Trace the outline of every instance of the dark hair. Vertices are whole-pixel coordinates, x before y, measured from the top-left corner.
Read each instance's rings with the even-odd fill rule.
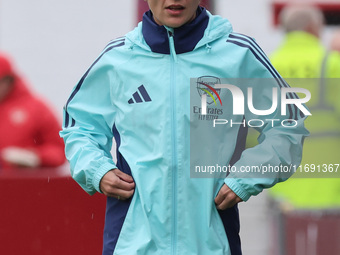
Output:
[[[12,84],[14,82],[15,78],[15,77],[11,75],[7,75],[1,78],[0,79],[1,82],[6,82],[4,83]]]

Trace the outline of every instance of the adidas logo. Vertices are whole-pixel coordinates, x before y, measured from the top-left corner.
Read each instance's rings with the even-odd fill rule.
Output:
[[[130,98],[128,102],[130,104],[138,103],[142,103],[144,99],[144,102],[147,102],[152,101],[144,86],[145,85],[142,85],[138,87],[138,91],[137,91],[133,94],[133,98]]]

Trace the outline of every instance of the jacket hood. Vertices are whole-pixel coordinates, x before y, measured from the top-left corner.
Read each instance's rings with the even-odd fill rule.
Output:
[[[133,48],[135,45],[149,51],[156,52],[154,53],[170,54],[169,41],[169,31],[173,34],[176,51],[177,54],[188,52],[210,43],[215,40],[232,32],[232,26],[228,20],[216,15],[212,15],[208,10],[199,6],[196,17],[193,21],[178,28],[170,28],[158,25],[153,18],[152,12],[150,10],[143,14],[143,21],[139,23],[137,27],[126,35],[126,44]]]

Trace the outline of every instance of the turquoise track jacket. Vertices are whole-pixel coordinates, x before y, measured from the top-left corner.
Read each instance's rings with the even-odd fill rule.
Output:
[[[238,220],[237,207],[221,212],[216,209],[214,199],[224,182],[244,201],[279,182],[287,179],[279,174],[272,178],[245,178],[244,173],[232,172],[225,178],[190,178],[190,161],[195,162],[204,156],[191,153],[195,148],[190,148],[190,132],[199,132],[196,128],[190,126],[192,121],[191,114],[195,114],[190,96],[192,80],[201,80],[207,77],[252,79],[259,78],[274,80],[278,90],[288,86],[271,65],[265,55],[252,38],[233,32],[230,24],[226,19],[212,15],[203,8],[199,8],[194,21],[179,28],[173,29],[158,25],[154,22],[150,11],[144,14],[143,22],[125,36],[111,41],[81,79],[74,89],[64,109],[64,122],[61,134],[65,141],[66,155],[70,163],[72,176],[87,193],[92,194],[100,191],[100,180],[109,170],[117,168],[133,176],[136,186],[132,199],[123,202],[111,197],[107,199],[103,254],[128,255],[218,255],[241,254],[238,233]],[[256,128],[260,131],[260,145],[244,151],[246,127],[239,125],[232,127],[216,127],[216,133],[202,134],[206,137],[204,147],[217,150],[205,150],[205,157],[213,158],[219,165],[233,165],[235,169],[252,165],[298,165],[301,159],[303,138],[308,134],[303,125],[304,115],[293,105],[287,105],[287,116],[280,116],[278,109],[268,117],[281,120],[272,124]],[[258,84],[253,93],[265,109],[269,109],[272,90],[268,92]],[[217,106],[225,113],[221,117],[232,116],[232,109],[228,108],[228,93],[220,92],[221,101],[225,104]],[[235,121],[241,122],[250,118],[264,120],[269,116],[253,116],[247,109],[243,115],[236,116]],[[110,153],[113,137],[117,143],[117,160],[115,163]],[[286,128],[280,125],[282,119],[293,119],[295,128]]]

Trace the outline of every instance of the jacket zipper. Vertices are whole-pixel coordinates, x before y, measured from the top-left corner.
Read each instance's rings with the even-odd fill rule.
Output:
[[[171,254],[174,255],[176,254],[177,246],[177,187],[177,170],[178,172],[177,165],[177,151],[176,116],[176,108],[175,85],[175,64],[177,61],[177,57],[174,44],[173,29],[167,28],[168,30],[170,53],[171,68],[170,79],[171,115],[171,123],[172,129],[171,127],[172,132],[171,136],[172,140],[172,195],[172,217],[171,221],[172,223],[171,246]]]

